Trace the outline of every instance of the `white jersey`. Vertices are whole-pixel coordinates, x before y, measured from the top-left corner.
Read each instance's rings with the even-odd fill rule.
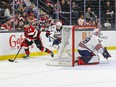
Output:
[[[56,25],[51,25],[53,26],[50,26],[48,31],[52,32],[51,36],[57,39],[58,38],[62,38],[62,29],[58,30],[57,31]]]
[[[103,53],[103,48],[100,42],[100,38],[97,36],[96,35],[92,35],[92,36],[86,38],[84,41],[81,42],[78,44],[78,48],[79,50],[89,50],[87,48],[89,48],[90,50],[96,54],[96,51],[102,54]],[[85,44],[85,46],[82,45]],[[86,48],[86,47],[88,47]],[[83,43],[83,44],[82,43]],[[86,46],[86,47],[85,46]]]

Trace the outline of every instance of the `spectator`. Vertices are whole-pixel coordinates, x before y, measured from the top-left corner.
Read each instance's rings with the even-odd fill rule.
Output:
[[[21,4],[23,1],[24,0],[15,0],[15,4]]]
[[[78,18],[78,22],[77,20],[79,26],[84,26],[85,24],[84,25],[85,21],[84,16],[85,15],[81,14],[79,20]]]
[[[36,14],[40,15],[39,14],[37,10],[37,6],[34,4],[32,4],[32,8],[35,15],[38,15]]]
[[[5,12],[4,13],[4,17],[10,18],[9,19],[13,17],[11,14],[11,7],[6,3],[4,3]]]
[[[86,18],[88,21],[89,19],[91,23],[94,24],[95,24],[95,20],[97,19],[97,15],[92,11],[91,10],[90,6],[89,8],[88,6],[86,14]]]
[[[33,26],[34,28],[38,28],[37,23],[37,19],[35,18],[35,14],[33,12],[29,12],[28,15],[27,19],[25,20],[28,20],[29,24]]]
[[[113,12],[113,7],[111,5],[109,1],[106,2],[105,10],[106,16],[108,19],[113,17],[114,11]]]
[[[46,3],[49,8],[52,8],[53,6],[52,2],[50,0],[46,0]]]
[[[66,12],[70,12],[70,0],[67,0],[66,3],[66,10],[65,8]]]
[[[107,30],[111,29],[111,22],[110,24],[108,18],[104,24],[105,29]]]
[[[12,23],[14,21],[10,20],[7,20],[6,23],[2,24],[1,27],[2,30],[12,31],[12,26],[13,28]]]
[[[18,12],[21,16],[25,11],[25,10],[22,4],[20,4],[19,7],[16,12]]]
[[[19,31],[23,30],[24,20],[25,22],[24,18],[25,19],[23,16],[24,12],[21,16],[21,13],[20,15],[18,11],[15,16],[15,28],[18,32]]]
[[[98,18],[95,20],[95,24],[94,25],[98,27],[100,30],[102,27],[102,26]]]
[[[76,19],[79,17],[79,13],[80,9],[79,5],[74,2],[72,2],[72,16]]]
[[[10,4],[11,2],[11,0],[0,0],[0,2],[4,2]]]
[[[53,14],[53,5],[51,1],[52,0],[46,0],[47,9],[48,7],[50,12],[49,13],[50,16],[54,15]]]
[[[59,14],[61,11],[61,6],[59,1],[55,4],[54,4],[53,8],[54,14],[53,12],[54,16],[54,19],[59,19]]]
[[[84,25],[88,26],[92,26],[92,23],[90,19],[88,18],[86,18],[86,24]]]
[[[66,8],[67,10],[66,6],[66,2],[67,1],[63,0],[61,2],[61,8],[62,12],[66,12]]]

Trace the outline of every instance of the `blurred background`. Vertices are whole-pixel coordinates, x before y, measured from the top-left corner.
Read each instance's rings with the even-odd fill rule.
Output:
[[[116,12],[115,14],[116,8],[116,0],[0,0],[0,32],[3,31],[11,31],[9,32],[18,31],[23,31],[24,20],[25,21],[28,17],[33,23],[36,19],[38,29],[45,31],[49,28],[48,27],[55,23],[56,21],[60,21],[65,25],[69,25],[74,26],[72,25],[87,26],[97,26],[102,30],[116,30]]]

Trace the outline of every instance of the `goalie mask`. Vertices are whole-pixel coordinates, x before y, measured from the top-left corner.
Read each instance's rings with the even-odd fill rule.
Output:
[[[100,29],[96,28],[98,29],[94,29],[93,34],[97,36],[101,35],[100,34]]]

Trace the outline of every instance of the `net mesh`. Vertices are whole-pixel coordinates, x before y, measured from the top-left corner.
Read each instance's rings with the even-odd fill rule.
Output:
[[[77,26],[73,27],[75,26],[71,27],[73,26],[64,26],[62,30],[62,42],[58,51],[58,52],[53,59],[48,62],[47,65],[54,66],[75,66],[74,60],[75,61],[77,57],[78,56],[79,56],[78,52],[77,51],[78,43],[88,36],[89,34],[90,36],[91,32],[95,27],[84,27],[80,26],[82,27]]]

